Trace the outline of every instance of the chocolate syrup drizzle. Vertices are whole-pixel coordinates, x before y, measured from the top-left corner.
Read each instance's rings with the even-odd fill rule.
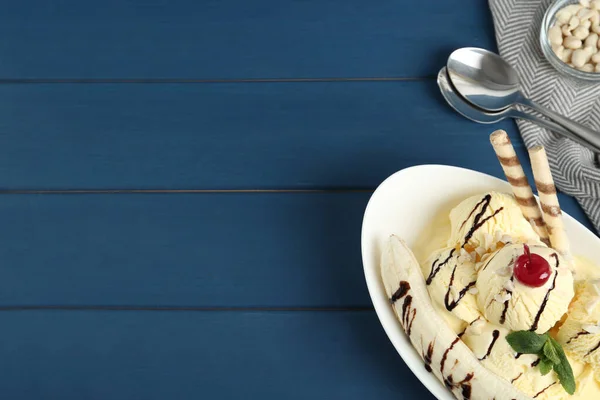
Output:
[[[411,336],[412,326],[417,312],[416,308],[412,308],[412,296],[408,295],[404,300],[402,308],[403,324],[406,329],[408,335]],[[411,317],[411,310],[412,312],[412,320]]]
[[[538,312],[530,329],[530,331],[535,331],[538,329],[538,325],[542,314],[546,307],[549,299],[550,294],[556,287],[556,282],[558,274],[558,271],[556,271],[553,280],[552,285],[547,292]],[[557,270],[559,266],[559,262],[558,255],[555,253],[550,256],[555,258],[556,262],[555,268]]]
[[[582,336],[589,335],[590,333],[586,331],[581,331],[567,341],[566,344],[570,344],[573,341],[577,339]]]
[[[411,288],[409,282],[405,281],[400,281],[399,288],[395,291],[390,300],[392,304],[401,299],[404,298],[402,306],[402,323],[405,328],[408,335],[411,336],[412,326],[417,314],[417,309],[412,307],[413,296],[407,295]]]
[[[489,205],[489,200],[491,200],[491,195],[486,195],[483,199],[479,201],[471,211],[467,217],[463,222],[461,225],[460,229],[462,229],[468,220],[482,203],[485,203],[483,202],[487,200],[485,199],[489,196],[488,203]],[[484,206],[487,207],[487,206],[488,205]]]
[[[460,338],[466,333],[467,329],[480,319],[482,317],[478,317],[478,318],[469,323],[469,325],[468,325],[458,334],[458,338]]]
[[[391,302],[394,303],[398,300],[405,296],[411,288],[409,283],[406,281],[401,281],[400,284],[399,289],[393,294],[391,298]]]
[[[463,399],[467,400],[470,399],[472,390],[472,388],[470,384],[467,385],[465,381],[463,379],[463,383],[461,383],[461,393],[463,397]]]
[[[489,259],[481,270],[482,271],[483,271],[489,266],[491,262],[499,253],[500,252],[497,252]]]
[[[452,374],[444,377],[443,381],[447,388],[452,391],[458,388],[460,389],[463,399],[470,400],[472,393],[471,381],[474,377],[474,373],[468,373],[462,381],[455,382]],[[422,353],[422,357],[424,361],[424,367],[428,372],[432,373],[432,359],[435,346],[435,340],[428,344],[427,351]],[[445,366],[450,352],[460,340],[458,336],[445,351],[442,356],[440,363],[440,372],[444,375]],[[454,360],[454,365],[458,364],[458,360]]]
[[[458,382],[454,382],[454,379],[452,375],[448,375],[448,376],[444,378],[444,383],[447,388],[451,391],[456,388],[460,388],[463,399],[468,400],[471,398],[472,388],[470,382],[473,379],[474,375],[473,373],[468,373],[464,379]]]
[[[542,394],[548,389],[556,384],[558,382],[555,382],[551,384],[545,388],[541,391],[537,393],[537,394],[532,397],[535,398],[536,398]]]
[[[451,344],[449,348],[447,349],[446,350],[443,355],[440,364],[441,370],[439,370],[443,373],[445,368],[445,364],[447,360],[447,357],[449,353],[460,340],[460,339],[458,336]]]
[[[414,308],[412,313],[412,317],[408,325],[407,333],[410,337],[411,334],[412,328],[412,326],[416,316],[417,310],[418,309]]]
[[[492,334],[492,340],[489,346],[486,354],[481,358],[479,358],[479,361],[483,361],[484,360],[490,355],[493,348],[495,344],[499,337],[500,333],[498,330],[494,330]]]
[[[423,354],[424,364],[426,370],[430,373],[432,372],[432,368],[431,367],[433,352],[435,344],[435,341],[429,344],[428,349],[426,354]]]
[[[402,312],[403,322],[407,323],[412,303],[412,296],[408,295],[404,300],[402,307]]]
[[[511,383],[513,383],[519,379],[519,378],[523,376],[523,372],[519,373],[519,375],[511,380]]]
[[[500,324],[504,324],[506,320],[506,313],[507,313],[510,300],[506,300],[504,303],[504,307],[499,320]],[[508,294],[512,295],[512,291],[507,289],[505,289],[507,294]],[[510,279],[511,282],[514,282],[514,274]]]
[[[482,200],[477,204],[467,219],[468,220],[473,213],[474,210],[481,206],[481,211],[475,215],[472,226],[464,238],[464,242],[463,246],[466,245],[476,231],[486,222],[490,219],[494,217],[504,209],[501,207],[495,211],[490,215],[484,219],[483,217],[489,206],[492,198],[491,194],[486,194]]]
[[[597,344],[599,345],[597,345],[586,354],[585,357],[589,356],[591,354],[600,348],[600,343]]]
[[[455,277],[455,275],[458,265],[456,265],[453,270],[445,297],[444,302],[445,302],[445,306],[448,311],[452,311],[459,303],[466,294],[468,290],[476,285],[475,281],[471,282],[459,292],[458,299],[452,300],[450,303],[450,296],[452,287]]]
[[[432,264],[431,270],[426,282],[427,285],[430,285],[437,274],[441,269],[442,267],[448,263],[453,256],[456,249],[452,249],[449,254],[448,256],[443,262],[439,263],[440,259],[440,258],[436,259]],[[436,267],[436,263],[438,263],[437,265]]]

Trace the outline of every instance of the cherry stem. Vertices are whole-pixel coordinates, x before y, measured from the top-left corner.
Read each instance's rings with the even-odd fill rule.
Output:
[[[531,266],[532,261],[531,259],[531,255],[529,247],[527,244],[524,244],[524,247],[525,253],[528,257],[529,263],[527,266],[527,267]]]

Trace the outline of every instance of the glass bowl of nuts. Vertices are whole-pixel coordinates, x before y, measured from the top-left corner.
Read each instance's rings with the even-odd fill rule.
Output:
[[[600,81],[600,0],[555,0],[546,11],[541,27],[540,44],[545,57],[557,70],[572,77],[590,81]]]

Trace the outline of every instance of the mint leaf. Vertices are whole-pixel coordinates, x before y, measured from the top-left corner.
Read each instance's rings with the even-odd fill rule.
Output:
[[[552,338],[549,338],[560,360],[560,363],[554,365],[553,367],[559,379],[561,384],[565,390],[568,394],[573,395],[576,389],[576,384],[573,372],[569,362],[561,346],[558,342]]]
[[[551,371],[552,371],[554,363],[550,360],[546,358],[542,358],[538,366],[542,375],[546,375]]]
[[[569,364],[564,364],[554,364],[553,368],[557,375],[563,388],[568,394],[573,395],[576,389],[576,384],[572,370]]]
[[[547,340],[543,347],[543,353],[546,359],[550,361],[553,364],[558,364],[562,361],[559,357],[558,353],[552,342],[553,341]]]
[[[507,341],[516,352],[526,354],[537,354],[541,352],[546,342],[549,338],[547,334],[540,335],[530,331],[518,331],[510,333],[506,337]]]
[[[539,368],[542,375],[547,375],[552,368],[557,375],[562,386],[567,393],[573,395],[576,389],[576,384],[573,372],[570,364],[560,344],[554,339],[546,334],[540,335],[530,331],[518,331],[507,334],[506,339],[509,344],[516,352],[526,354],[537,354],[540,358]]]

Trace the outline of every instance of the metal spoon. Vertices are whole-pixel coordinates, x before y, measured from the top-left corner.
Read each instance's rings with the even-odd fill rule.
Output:
[[[450,55],[447,64],[448,77],[458,92],[470,103],[487,111],[502,111],[517,104],[521,104],[539,112],[565,128],[578,138],[578,142],[597,151],[600,147],[600,133],[593,130],[559,114],[535,103],[523,95],[519,88],[519,76],[512,66],[498,55],[485,49],[473,48],[463,48],[455,51]]]
[[[578,138],[569,131],[559,125],[531,114],[526,113],[511,107],[498,112],[487,112],[479,108],[472,105],[468,102],[456,92],[448,78],[445,66],[439,72],[437,78],[437,83],[444,98],[453,109],[465,117],[475,122],[486,124],[490,124],[498,122],[507,118],[513,118],[529,120],[539,125],[552,131],[565,136],[578,142]],[[600,152],[600,147],[594,150]]]

